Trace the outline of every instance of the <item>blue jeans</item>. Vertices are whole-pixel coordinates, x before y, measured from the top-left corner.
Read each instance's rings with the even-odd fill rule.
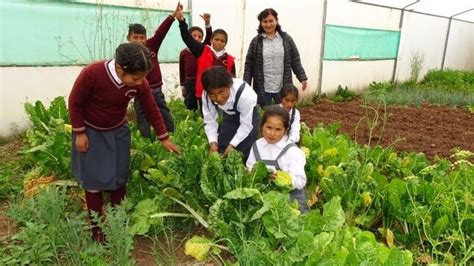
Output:
[[[264,95],[264,105],[263,107],[272,105],[277,104],[279,104],[281,101],[280,97],[280,93],[269,93],[265,92]]]

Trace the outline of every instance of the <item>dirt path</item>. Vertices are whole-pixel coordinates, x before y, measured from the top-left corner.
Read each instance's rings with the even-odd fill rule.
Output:
[[[452,154],[452,150],[457,147],[474,152],[474,114],[463,108],[442,107],[427,105],[416,107],[387,106],[386,112],[388,116],[383,133],[381,132],[383,120],[379,119],[378,124],[371,137],[371,144],[375,144],[378,140],[382,146],[386,147],[399,140],[395,145],[396,149],[400,151],[408,151],[423,152],[431,159],[438,157],[448,158]],[[372,109],[365,108],[362,100],[358,99],[348,102],[333,102],[324,100],[314,106],[301,108],[300,110],[303,122],[312,127],[319,123],[328,124],[341,123],[340,132],[346,133],[360,144],[369,143],[369,133],[366,116],[372,121],[376,112]],[[385,114],[383,107],[380,107],[377,112],[380,118]],[[359,126],[356,132],[357,123]]]

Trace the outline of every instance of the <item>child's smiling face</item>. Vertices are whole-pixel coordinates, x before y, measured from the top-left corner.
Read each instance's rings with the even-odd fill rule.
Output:
[[[222,88],[217,88],[213,89],[208,92],[208,95],[211,100],[219,105],[224,105],[228,100],[230,96],[230,88],[228,87],[220,87]]]
[[[145,45],[146,43],[146,34],[141,34],[132,32],[128,37],[127,35],[127,40],[131,43],[135,43]]]

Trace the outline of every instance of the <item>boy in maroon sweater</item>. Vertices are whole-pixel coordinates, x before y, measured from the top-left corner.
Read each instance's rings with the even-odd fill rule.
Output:
[[[187,109],[195,111],[200,106],[199,99],[195,95],[197,64],[197,59],[187,47],[181,51],[179,59],[179,67],[180,83],[182,94]],[[203,44],[210,45],[210,43],[212,32],[212,28],[210,24],[210,13],[205,13],[201,16],[205,23],[206,33],[206,37]],[[193,38],[198,42],[201,43],[203,39],[203,32],[201,28],[196,26],[192,26],[194,27],[189,28],[189,32]]]
[[[111,205],[119,204],[125,195],[126,185],[130,172],[130,145],[131,137],[129,128],[125,117],[129,101],[134,97],[141,102],[147,118],[153,126],[159,139],[166,150],[173,152],[180,153],[179,148],[171,142],[160,112],[155,103],[149,85],[145,78],[152,68],[151,55],[147,48],[138,44],[129,43],[118,46],[115,59],[93,63],[85,67],[76,80],[68,100],[69,115],[73,130],[72,139],[72,172],[80,184],[85,190],[86,201],[91,221],[92,212],[96,212],[100,216],[103,212],[103,191],[109,192]],[[96,223],[92,222],[92,238],[99,242],[104,242],[104,235]]]
[[[144,45],[150,50],[153,67],[149,74],[146,77],[149,84],[156,103],[162,114],[166,127],[169,132],[174,132],[174,120],[166,103],[162,88],[163,81],[158,59],[158,51],[166,35],[175,19],[177,12],[181,9],[181,5],[179,3],[176,8],[159,26],[151,38],[147,39],[145,26],[138,24],[130,24],[128,32],[127,40],[132,43],[136,43]],[[143,108],[139,101],[134,101],[134,107],[137,119],[138,127],[143,137],[150,137],[150,125],[144,114]]]

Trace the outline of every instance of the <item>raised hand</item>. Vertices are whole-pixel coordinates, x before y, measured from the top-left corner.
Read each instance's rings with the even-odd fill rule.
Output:
[[[181,17],[182,15],[183,6],[179,1],[175,9],[171,14],[172,17],[180,19],[177,17],[179,12],[181,11]]]
[[[208,13],[204,13],[201,15],[200,16],[204,21],[206,26],[210,24],[211,15]]]

